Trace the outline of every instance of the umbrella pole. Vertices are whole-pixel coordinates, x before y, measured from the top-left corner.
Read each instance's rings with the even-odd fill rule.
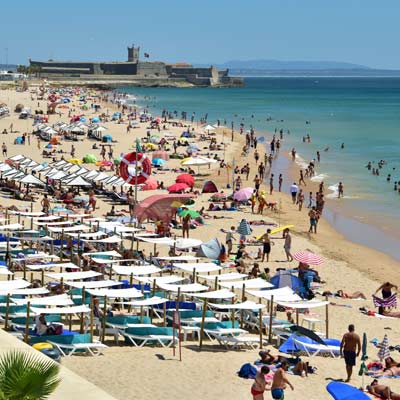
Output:
[[[80,315],[80,333],[83,334],[84,328],[84,316],[83,311]],[[85,305],[85,286],[83,286],[82,291],[82,305]]]
[[[30,301],[28,301],[27,306],[26,322],[25,325],[25,335],[24,339],[25,343],[29,344],[29,330],[30,312]]]
[[[240,326],[243,330],[244,320],[244,311],[242,310],[240,310]],[[245,284],[243,284],[242,289],[242,302],[244,302],[245,296]]]
[[[4,330],[7,331],[8,329],[9,312],[10,299],[10,295],[8,292],[7,296],[6,305],[5,321]]]
[[[215,277],[215,290],[217,290],[218,284],[218,277]]]
[[[200,331],[199,336],[200,334],[199,341],[199,345],[201,351],[203,340],[204,330],[205,320],[207,305],[207,299],[204,300],[203,308],[201,326]]]
[[[329,336],[329,313],[328,306],[329,308],[329,303],[327,303],[325,309],[325,313],[326,333],[325,332],[326,336],[324,337],[328,338]],[[326,295],[326,301],[328,301],[328,297]]]
[[[263,341],[263,330],[262,313],[262,308],[260,308],[259,311],[259,328],[260,342],[259,346],[261,350],[262,349]],[[262,304],[262,300],[260,297],[259,302],[260,300],[260,304]]]
[[[91,295],[90,302],[90,339],[91,343],[93,343],[94,325],[94,311],[93,307],[94,305],[93,298]]]
[[[101,324],[101,342],[104,343],[105,339],[106,318],[107,310],[107,296],[104,296],[104,301],[103,314]]]
[[[271,296],[270,307],[270,313],[269,324],[268,339],[268,343],[271,344],[272,342],[272,326],[273,314],[273,310],[274,296]]]
[[[231,320],[232,328],[234,328],[235,316],[235,311],[232,307],[231,316]],[[232,297],[231,302],[232,306],[234,303],[234,297]],[[234,288],[233,285],[231,289],[234,294],[235,292],[234,293]]]

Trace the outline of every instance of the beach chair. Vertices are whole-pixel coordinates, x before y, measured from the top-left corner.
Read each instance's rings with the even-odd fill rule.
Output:
[[[237,336],[227,336],[222,333],[218,334],[214,333],[215,338],[218,340],[219,344],[223,345],[226,349],[238,349],[243,346],[243,347],[254,350],[259,346],[260,342],[260,338],[256,336],[241,335]],[[262,343],[265,345],[269,344],[267,340],[263,339]]]
[[[303,351],[310,357],[316,356],[320,354],[323,355],[329,355],[335,358],[340,357],[340,345],[334,345],[328,344],[324,345],[315,343],[310,341],[306,341],[300,340],[300,337],[293,337],[294,342],[299,351]]]
[[[147,344],[159,344],[163,347],[170,347],[174,342],[178,342],[178,337],[173,335],[173,328],[169,327],[155,327],[130,327],[124,330],[120,330],[120,334],[125,337],[127,343],[131,343],[137,347],[142,347]]]
[[[103,350],[109,347],[100,342],[90,342],[90,334],[77,334],[75,335],[68,335],[52,336],[51,339],[47,339],[46,341],[51,344],[59,350],[63,356],[70,356],[76,353],[84,352],[94,356],[102,354],[102,349]]]
[[[26,328],[26,324],[27,318],[25,317],[15,317],[17,318],[12,318],[10,322],[10,326],[13,330],[18,331],[25,330]],[[49,323],[55,322],[57,323],[61,323],[61,315],[57,314],[52,314],[54,315],[47,315],[46,318],[46,322]],[[35,322],[35,318],[30,318],[28,323],[29,327],[30,330],[34,330],[36,326]]]

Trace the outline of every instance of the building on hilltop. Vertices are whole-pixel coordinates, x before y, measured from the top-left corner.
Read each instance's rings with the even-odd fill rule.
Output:
[[[241,85],[243,81],[239,78],[230,78],[228,70],[219,70],[213,66],[204,68],[205,67],[198,68],[186,63],[168,64],[158,61],[140,61],[140,48],[133,45],[127,48],[128,53],[128,57],[127,61],[104,62],[87,62],[57,61],[51,60],[47,61],[39,61],[29,60],[31,66],[40,67],[40,75],[51,79],[62,80],[66,78],[72,78],[96,80],[109,80],[122,78],[134,81],[155,79],[159,81],[175,81],[180,82],[184,81],[199,86],[216,86]]]

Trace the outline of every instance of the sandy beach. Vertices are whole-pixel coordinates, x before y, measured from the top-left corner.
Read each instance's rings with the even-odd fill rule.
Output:
[[[292,225],[292,252],[308,250],[324,257],[324,263],[316,268],[323,282],[317,292],[342,290],[347,293],[359,291],[366,295],[367,300],[331,299],[332,304],[329,308],[329,337],[340,339],[350,323],[355,324],[357,334],[367,333],[368,341],[376,337],[380,342],[386,333],[392,346],[400,343],[399,319],[373,317],[362,314],[358,308],[374,309],[371,296],[383,282],[399,283],[399,263],[383,253],[351,242],[332,228],[323,216],[318,225],[318,234],[308,234],[309,222],[307,207],[300,212],[287,193],[275,192],[267,199],[278,204],[278,211],[267,210],[262,217],[251,213],[250,207],[246,206],[239,212],[220,211],[210,212],[211,218],[207,218],[204,225],[190,231],[190,237],[206,241],[216,237],[223,244],[226,236],[221,230],[237,226],[242,218],[252,221],[261,219],[281,225]],[[182,362],[172,355],[172,349],[149,347],[139,348],[123,345],[121,340],[117,346],[109,337],[110,348],[102,357],[70,357],[62,359],[62,364],[118,399],[206,399],[224,399],[239,400],[251,398],[250,389],[252,381],[239,378],[236,373],[244,363],[253,363],[258,357],[258,350],[228,351],[217,344],[206,342],[201,352],[194,341],[183,342]],[[32,131],[32,119],[20,120],[14,110],[17,103],[35,109],[47,109],[47,100],[37,100],[35,93],[6,89],[0,91],[0,103],[5,103],[11,111],[10,115],[0,119],[0,144],[6,143],[8,157],[23,154],[38,162],[52,160],[42,158],[42,152],[45,142],[41,142],[38,148],[36,136],[29,135],[30,144],[20,145],[14,143],[16,137]],[[287,376],[294,386],[294,391],[286,390],[284,398],[300,400],[331,399],[325,388],[330,379],[346,379],[344,360],[327,357],[306,358],[318,370],[306,378],[291,375]],[[253,180],[257,167],[251,150],[248,158],[239,157],[246,139],[236,131],[233,143],[230,139],[230,129],[219,128],[216,133],[217,144],[226,143],[226,150],[214,151],[229,164],[234,159],[239,168],[248,162],[251,170],[248,183],[242,174],[243,187],[254,187]],[[141,123],[139,128],[126,131],[126,124],[111,122],[102,123],[116,142],[112,144],[114,157],[135,149],[135,140],[146,137],[148,123]],[[205,181],[212,180],[220,190],[229,191],[226,187],[227,179],[232,186],[231,169],[219,169],[219,162],[200,168],[201,176],[196,176],[195,190],[201,190]],[[272,238],[273,244],[269,262],[260,263],[261,270],[268,266],[273,276],[277,268],[297,267],[297,262],[287,263],[280,233]],[[99,114],[91,110],[80,110],[76,101],[67,108],[56,108],[61,114],[50,115],[49,125],[62,121],[69,121],[68,113],[84,115],[88,119]],[[154,177],[166,187],[172,184],[179,173],[172,171],[180,167],[180,159],[169,159],[167,171],[155,171]],[[76,148],[75,158],[82,158],[85,154],[92,153],[99,157],[99,150],[92,150],[93,143],[84,137],[83,141],[73,142]],[[293,163],[288,174],[284,176],[283,186],[286,192],[294,179],[298,179],[298,166]],[[3,197],[0,205],[7,207],[13,205],[30,209],[31,203]],[[198,194],[195,209],[208,209],[210,194]],[[94,215],[103,215],[110,211],[111,204],[99,199]],[[390,379],[382,378],[381,382],[390,386],[394,392],[400,392],[400,379]],[[117,110],[115,104],[100,102],[102,112],[109,114]],[[359,359],[350,384],[359,387],[363,380],[358,374]],[[158,190],[137,192],[139,202],[152,194],[168,192]],[[65,160],[70,158],[71,142],[62,141],[60,148],[65,152]],[[369,362],[377,359],[377,349],[369,342],[368,347]],[[325,309],[312,309],[311,316],[325,321]],[[167,131],[179,136],[184,129],[168,123]],[[199,154],[206,154],[208,143],[200,141],[198,135],[195,140],[201,150]],[[252,237],[265,233],[266,226],[253,226]],[[316,192],[317,184],[307,180],[306,194],[310,191]],[[148,255],[154,247],[150,244],[140,243]],[[41,211],[40,200],[33,203],[33,211]],[[166,256],[168,248],[160,247],[160,255]],[[267,346],[273,354],[278,353],[276,346]],[[276,177],[280,174],[273,163],[272,172]],[[12,124],[14,133],[1,134],[5,128],[8,132]],[[290,152],[283,139],[282,152]],[[181,230],[173,230],[173,235],[182,236]],[[195,132],[201,131],[201,125],[194,124]],[[397,351],[391,355],[396,360],[400,359]],[[263,161],[263,149],[260,144],[258,148]],[[262,189],[268,192],[268,184],[264,182]],[[126,209],[128,206],[116,206],[116,210]],[[89,169],[97,168],[91,164],[83,166]],[[279,318],[285,318],[285,313],[278,312]],[[186,150],[182,147],[178,147],[178,154]],[[58,160],[63,154],[54,153]],[[272,396],[267,392],[264,398],[268,399]],[[371,378],[366,377],[364,382],[370,382]],[[267,144],[272,137],[267,137]],[[322,322],[320,329],[325,329]],[[250,247],[251,252],[257,248]]]

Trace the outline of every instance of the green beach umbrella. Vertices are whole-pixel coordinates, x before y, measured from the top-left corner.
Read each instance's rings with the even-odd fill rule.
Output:
[[[193,210],[189,210],[185,209],[180,212],[177,214],[181,217],[184,217],[188,215],[190,215],[191,218],[195,218],[200,216],[200,215],[197,211]]]
[[[114,163],[115,165],[119,165],[121,162],[122,158],[121,157],[118,157],[114,158]]]
[[[96,163],[97,161],[97,157],[95,155],[91,154],[86,154],[83,158],[83,162],[86,163]]]

